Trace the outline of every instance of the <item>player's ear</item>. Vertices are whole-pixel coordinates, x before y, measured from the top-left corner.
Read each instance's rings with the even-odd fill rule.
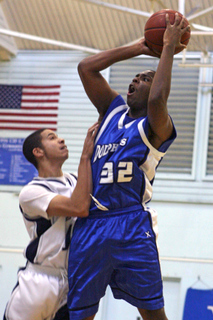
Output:
[[[37,158],[41,158],[44,154],[44,152],[41,148],[37,147],[35,148],[34,148],[32,152],[35,157]]]

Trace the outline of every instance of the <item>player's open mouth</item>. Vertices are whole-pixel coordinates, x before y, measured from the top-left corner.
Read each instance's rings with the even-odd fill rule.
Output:
[[[133,85],[131,84],[130,83],[128,91],[128,95],[130,95],[134,93],[135,91],[135,89]]]
[[[66,149],[67,149],[67,146],[65,145],[60,148],[61,150]]]

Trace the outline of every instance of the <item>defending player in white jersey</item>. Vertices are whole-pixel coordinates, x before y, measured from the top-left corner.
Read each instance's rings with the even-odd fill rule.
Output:
[[[86,92],[88,96],[100,114],[100,127],[96,138],[94,152],[92,159],[93,185],[93,199],[88,217],[77,219],[74,229],[70,250],[68,271],[70,291],[68,297],[68,304],[70,315],[70,320],[92,320],[97,312],[100,299],[105,295],[106,287],[110,286],[115,298],[125,300],[137,308],[144,320],[166,320],[164,305],[161,274],[153,220],[153,212],[145,205],[152,197],[152,186],[156,170],[162,158],[170,145],[176,137],[176,131],[167,110],[167,101],[170,90],[173,59],[175,47],[184,47],[180,43],[181,36],[187,30],[176,14],[175,22],[171,26],[167,14],[166,21],[167,26],[164,36],[164,45],[156,72],[149,70],[137,74],[131,82],[127,95],[127,105],[119,94],[111,88],[101,74],[102,70],[109,67],[114,63],[143,54],[154,56],[158,56],[147,47],[144,38],[132,45],[109,50],[84,59],[79,65],[79,73]]]
[[[70,174],[62,172],[62,165],[68,157],[68,150],[64,140],[51,130],[47,129],[43,129],[36,131],[26,138],[23,145],[23,152],[28,161],[32,163],[38,170],[38,177],[33,179],[30,183],[23,188],[19,196],[20,207],[26,227],[30,237],[30,242],[25,250],[24,254],[27,260],[26,266],[18,271],[18,281],[11,295],[5,311],[4,320],[68,320],[69,316],[67,306],[67,295],[68,291],[67,268],[68,252],[72,230],[75,221],[75,217],[84,217],[88,215],[91,198],[92,183],[90,159],[92,155],[94,144],[94,139],[98,126],[96,122],[88,131],[79,164],[78,173],[78,179],[74,176]]]

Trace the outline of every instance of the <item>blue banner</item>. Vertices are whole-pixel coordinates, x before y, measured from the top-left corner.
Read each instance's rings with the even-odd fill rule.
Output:
[[[213,289],[207,290],[189,288],[187,291],[186,296],[185,303],[184,307],[183,320],[213,320]]]
[[[20,138],[0,138],[0,185],[24,185],[31,181],[34,177],[38,175],[38,173],[34,166],[26,160],[22,152],[22,147],[24,139]]]

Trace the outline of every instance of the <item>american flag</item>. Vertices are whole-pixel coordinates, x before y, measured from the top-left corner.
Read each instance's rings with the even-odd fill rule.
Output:
[[[44,86],[33,86],[11,85],[0,85],[0,129],[9,130],[36,130],[42,128],[48,128],[52,130],[57,130],[57,124],[58,108],[60,89],[60,85]]]

